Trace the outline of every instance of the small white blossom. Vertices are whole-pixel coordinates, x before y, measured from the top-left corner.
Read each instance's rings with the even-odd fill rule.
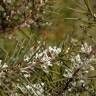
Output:
[[[67,48],[66,53],[68,53],[70,49],[71,48]]]
[[[2,62],[2,61],[1,59],[0,62],[0,66]]]
[[[26,88],[31,89],[33,88],[29,85],[27,85]]]
[[[4,65],[3,64],[2,68],[7,68],[8,66],[5,62]]]
[[[80,83],[84,83],[85,81],[84,80],[80,80]]]
[[[69,88],[68,90],[69,92],[72,91],[72,88]]]
[[[30,74],[24,74],[25,79],[26,78],[30,77]]]
[[[94,17],[96,17],[96,14],[93,14]]]
[[[52,65],[51,61],[47,61],[47,65],[49,66],[53,66]]]
[[[86,73],[90,72],[86,70],[85,73]]]
[[[92,66],[90,66],[90,70],[93,71],[96,69]]]
[[[42,84],[33,84],[32,86],[37,89],[36,92],[39,96],[45,96],[43,95],[44,89],[43,90],[44,83],[40,83]]]
[[[72,78],[72,73],[68,73],[66,74],[67,73],[63,74],[63,76],[68,78]]]
[[[29,61],[30,57],[29,56],[25,56],[24,59],[24,61]]]
[[[75,86],[76,86],[76,82],[73,82],[72,85]]]
[[[57,55],[58,54],[61,52],[61,48],[57,48],[56,46],[53,47],[49,46],[49,52]]]
[[[89,53],[88,54],[92,51],[92,46],[88,46],[88,44],[87,43],[83,43],[85,44],[81,46],[81,51],[85,53]]]
[[[81,63],[80,55],[78,53],[75,57],[77,63]]]

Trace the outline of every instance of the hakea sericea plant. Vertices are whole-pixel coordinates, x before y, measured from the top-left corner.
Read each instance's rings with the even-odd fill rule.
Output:
[[[44,8],[46,4],[47,0],[0,0],[0,32],[9,32],[7,31],[11,32],[17,29],[21,29],[25,27],[28,28],[37,28],[38,30],[39,26],[40,28],[44,20],[44,18],[43,14]]]
[[[4,96],[8,96],[12,95],[16,96],[20,95],[21,96],[63,96],[73,94],[78,96],[80,94],[87,91],[89,94],[94,93],[95,95],[95,90],[90,83],[92,80],[94,83],[94,78],[96,77],[91,74],[93,72],[94,74],[95,70],[95,63],[94,65],[95,59],[94,49],[91,45],[90,47],[85,41],[85,43],[81,45],[80,49],[78,52],[70,52],[71,49],[69,46],[66,50],[59,47],[59,48],[55,46],[49,46],[42,45],[36,48],[32,47],[27,54],[25,54],[22,60],[22,62],[14,63],[14,67],[12,64],[11,66],[9,65],[5,62],[1,60],[0,61],[1,66],[0,75],[0,85],[1,95]]]

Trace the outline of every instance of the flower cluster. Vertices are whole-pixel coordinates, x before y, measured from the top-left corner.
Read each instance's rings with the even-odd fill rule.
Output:
[[[43,86],[44,88],[44,83],[35,83],[37,84],[26,85],[26,88],[31,91],[35,93],[33,94],[36,96],[44,96],[43,91],[44,93],[44,89]],[[25,88],[17,84],[17,89],[18,87],[21,91],[22,89],[22,93],[23,91],[26,95],[27,92]]]
[[[24,94],[27,94],[27,93],[30,92],[31,95],[34,94],[34,95],[38,95],[38,96],[44,96],[44,91],[45,91],[45,89],[47,89],[48,86],[47,86],[47,84],[50,81],[50,75],[53,81],[50,82],[54,82],[54,80],[55,80],[55,82],[59,82],[59,80],[56,80],[59,79],[57,78],[59,76],[61,79],[60,79],[62,81],[62,80],[65,81],[63,82],[64,85],[63,85],[60,82],[61,90],[64,89],[62,92],[60,91],[62,94],[66,94],[64,93],[65,92],[64,90],[66,89],[67,91],[71,93],[71,92],[76,92],[76,91],[79,92],[79,91],[88,90],[90,89],[89,83],[87,82],[90,76],[91,77],[92,74],[91,73],[95,71],[95,66],[94,63],[91,63],[95,61],[95,56],[91,54],[91,56],[89,56],[92,50],[92,47],[88,45],[87,43],[85,43],[82,45],[81,46],[79,52],[76,53],[75,51],[74,54],[70,54],[70,58],[69,57],[67,58],[64,56],[64,57],[62,57],[63,55],[69,54],[69,52],[71,48],[68,47],[69,48],[64,50],[65,54],[63,54],[63,52],[62,49],[55,46],[47,46],[45,47],[44,45],[43,47],[38,47],[34,49],[33,47],[29,50],[29,53],[25,54],[24,58],[23,58],[23,63],[22,63],[22,66],[21,65],[19,65],[20,67],[18,67],[18,65],[15,66],[15,65],[13,67],[12,66],[8,66],[7,63],[6,63],[5,62],[2,64],[2,60],[0,60],[0,66],[2,70],[0,71],[0,78],[4,80],[4,82],[10,82],[8,84],[10,83],[11,86],[11,82],[13,82],[9,77],[8,79],[5,79],[6,78],[6,76],[11,76],[13,79],[14,75],[16,75],[18,78],[15,79],[17,83],[16,83],[16,86],[15,87],[21,90]],[[64,62],[65,58],[68,59],[72,63],[69,65],[69,67],[64,67],[63,64],[65,64],[61,62],[60,60],[63,60]],[[37,75],[38,77],[36,77],[36,80],[34,82],[31,82],[31,77],[35,77],[33,76],[35,73],[37,74],[39,74],[39,75]],[[38,72],[36,68],[38,68],[41,69],[39,71],[42,72],[42,73],[45,77],[42,77],[42,76],[39,77],[40,74]],[[23,77],[23,79],[25,79],[26,82],[24,83],[24,86],[20,83],[20,80],[22,80],[21,77]],[[50,72],[53,72],[54,74],[52,74],[52,76],[51,75]],[[52,91],[50,91],[50,94],[53,94],[53,93],[51,93]],[[59,67],[55,69],[54,67]],[[46,78],[48,79],[48,82],[47,82]],[[54,77],[55,74],[57,77]],[[61,52],[63,55],[61,56]],[[55,80],[55,78],[57,78],[57,79]],[[54,84],[57,84],[57,83],[54,83]],[[57,86],[56,86],[56,89],[57,89]],[[85,55],[87,54],[88,56]],[[48,75],[49,77],[47,78]],[[60,70],[58,70],[60,68]],[[54,70],[56,70],[56,72]],[[45,76],[45,74],[47,75]],[[57,90],[55,90],[56,92]],[[59,64],[56,64],[59,63]],[[9,86],[9,85],[6,85]],[[82,57],[83,56],[83,58]]]
[[[56,59],[56,58],[59,54],[61,52],[61,48],[57,48],[56,46],[53,47],[49,46],[49,47],[40,52],[37,52],[35,55],[33,60],[31,62],[30,60],[30,59],[32,55],[33,51],[31,48],[31,53],[27,55],[25,55],[24,60],[26,62],[30,61],[28,64],[31,65],[29,64],[37,65],[38,64],[43,68],[47,70],[48,66],[53,66],[52,61]]]
[[[67,78],[71,78],[74,79],[70,82],[71,86],[69,88],[68,86],[68,91],[73,92],[75,89],[75,91],[79,91],[78,87],[79,88],[83,91],[84,90],[88,90],[90,89],[88,83],[88,78],[93,74],[89,74],[95,71],[95,67],[94,63],[91,63],[96,61],[94,55],[95,54],[91,54],[92,50],[92,46],[89,46],[85,41],[85,43],[81,45],[81,47],[80,52],[74,55],[70,58],[72,63],[72,65],[69,70],[67,67],[67,70],[66,68],[63,76]]]

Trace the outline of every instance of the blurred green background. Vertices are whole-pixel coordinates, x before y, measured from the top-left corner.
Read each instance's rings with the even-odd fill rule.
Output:
[[[81,24],[81,22],[78,23],[77,21],[73,20],[69,19],[68,21],[64,19],[66,18],[70,18],[75,16],[79,14],[74,14],[74,10],[70,10],[70,8],[74,8],[78,6],[77,5],[79,1],[79,0],[78,1],[74,0],[49,0],[48,3],[49,6],[46,6],[45,9],[45,13],[44,15],[47,22],[45,23],[48,23],[48,26],[45,26],[40,29],[39,32],[36,33],[37,34],[37,40],[40,41],[38,40],[42,40],[46,42],[48,43],[46,44],[51,44],[53,45],[58,44],[64,40],[68,35],[72,35],[76,37],[77,37],[76,32],[80,34],[80,38],[81,37],[83,36],[79,27],[75,27]],[[13,52],[12,49],[13,51],[16,41],[15,39],[20,40],[22,41],[25,37],[28,38],[30,37],[30,30],[25,28],[21,31],[17,30],[18,29],[14,30],[11,34],[4,33],[3,35],[1,32],[0,37],[0,44],[1,52],[3,49],[3,52],[7,52],[8,50],[8,53]],[[95,35],[92,32],[92,34],[94,37]],[[89,30],[91,34],[92,31],[91,29],[91,31]],[[34,30],[33,29],[33,33],[35,33]],[[79,7],[83,7],[85,6],[81,6]],[[94,3],[92,2],[91,2],[92,4]],[[83,17],[82,14],[81,16]],[[38,37],[39,35],[39,39]]]
[[[64,38],[67,33],[68,35],[70,31],[71,32],[73,29],[74,24],[72,22],[68,23],[70,22],[65,22],[64,19],[65,17],[69,17],[72,16],[72,11],[71,11],[66,8],[68,4],[68,6],[73,6],[73,2],[70,0],[49,0],[49,7],[46,7],[45,11],[46,13],[45,12],[45,17],[48,22],[49,26],[44,27],[38,31],[41,31],[36,34],[39,34],[39,38],[40,36],[39,40],[43,40],[48,43],[51,44],[55,44],[61,42]],[[22,32],[18,30],[12,30],[14,31],[10,34],[4,33],[3,35],[1,32],[0,37],[0,46],[1,50],[5,51],[4,52],[8,51],[12,51],[12,47],[14,50],[15,43],[13,42],[16,42],[15,39],[16,38],[20,40],[21,40],[26,37],[30,36],[30,34],[29,30],[25,28],[24,30],[23,28],[23,32]]]

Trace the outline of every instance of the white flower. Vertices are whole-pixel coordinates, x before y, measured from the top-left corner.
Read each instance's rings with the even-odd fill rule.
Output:
[[[27,85],[26,88],[31,89],[33,88],[29,85]]]
[[[63,74],[63,76],[68,78],[72,78],[72,73],[66,73],[68,74]]]
[[[54,50],[53,49],[50,45],[49,47],[49,50],[50,52]]]
[[[69,92],[72,91],[72,88],[69,88],[68,90]]]
[[[24,59],[24,61],[29,61],[30,57],[29,59],[29,56],[25,56]]]
[[[48,48],[50,53],[57,54],[59,54],[61,52],[61,48],[58,48],[55,46],[52,48],[50,45],[49,48]]]
[[[76,62],[81,63],[80,55],[78,54],[75,56]]]
[[[96,69],[92,66],[90,66],[90,70],[93,71]]]
[[[30,77],[30,74],[24,74],[24,76],[25,78]]]
[[[7,68],[8,66],[5,62],[4,65],[3,64],[2,68]]]
[[[96,17],[96,14],[93,14],[94,17]]]
[[[51,61],[47,61],[47,65],[50,66],[52,66]]]
[[[68,53],[70,49],[71,48],[67,48],[66,53]]]
[[[37,88],[36,93],[40,96],[45,96],[43,95],[44,89],[43,90],[44,83],[40,83],[42,84],[34,84],[32,85],[36,90]]]
[[[55,53],[59,54],[61,52],[61,48],[57,48],[57,52]]]
[[[85,53],[89,53],[88,54],[92,51],[92,46],[88,46],[88,44],[87,43],[83,43],[85,44],[81,46],[81,51]]]
[[[76,86],[76,82],[73,82],[72,85],[75,86]]]
[[[80,83],[84,83],[85,81],[84,80],[80,80]]]
[[[0,66],[2,62],[2,61],[1,59],[0,62]]]
[[[39,58],[39,54],[37,52],[35,56],[36,59]]]
[[[90,72],[86,70],[85,73],[86,73]]]
[[[37,56],[39,57],[42,57],[43,53],[41,53]]]

